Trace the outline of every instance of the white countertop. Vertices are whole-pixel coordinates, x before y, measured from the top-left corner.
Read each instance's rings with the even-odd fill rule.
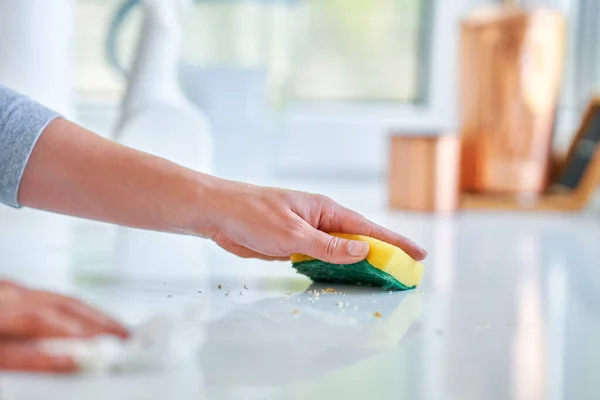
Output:
[[[600,342],[597,338],[600,326],[600,216],[596,211],[578,215],[467,213],[449,217],[387,212],[377,194],[356,187],[334,190],[328,185],[330,195],[381,223],[415,239],[429,251],[423,283],[415,291],[390,293],[374,289],[332,286],[343,294],[321,294],[318,301],[305,291],[325,289],[294,273],[289,264],[241,260],[197,239],[149,233],[135,233],[115,239],[115,230],[102,224],[76,222],[76,235],[60,230],[63,219],[27,210],[0,210],[0,273],[26,283],[76,294],[134,326],[160,312],[196,328],[194,339],[177,341],[179,350],[192,358],[193,364],[184,363],[167,371],[151,371],[115,376],[87,376],[63,377],[10,374],[0,377],[1,400],[49,399],[364,399],[395,398],[418,399],[520,399],[595,399],[600,385],[595,369],[600,368]]]

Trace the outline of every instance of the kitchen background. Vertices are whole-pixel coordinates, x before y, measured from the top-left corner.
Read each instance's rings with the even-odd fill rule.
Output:
[[[458,25],[467,12],[491,1],[477,0],[440,1],[430,0],[374,0],[368,1],[318,0],[225,1],[201,0],[195,2],[185,19],[185,35],[182,58],[182,86],[188,96],[207,111],[215,124],[218,166],[221,173],[254,179],[258,173],[315,178],[334,177],[377,179],[385,176],[387,165],[387,136],[391,130],[429,134],[433,132],[457,133],[459,129],[457,110],[459,39]],[[116,0],[76,0],[77,61],[76,78],[78,118],[105,133],[116,113],[126,83],[120,69],[128,69],[140,26],[140,7],[134,7],[115,32],[110,29],[126,1]],[[600,11],[595,0],[524,1],[524,6],[539,5],[560,9],[568,16],[568,46],[555,141],[558,147],[567,148],[589,98],[600,86],[600,28],[596,22]]]
[[[325,193],[347,206],[366,212],[390,212],[390,204],[401,211],[400,218],[411,219],[410,211],[457,210],[457,161],[451,147],[441,152],[426,142],[420,150],[411,151],[411,137],[459,136],[462,128],[460,115],[461,25],[475,9],[500,3],[481,0],[444,1],[440,0],[177,0],[182,6],[181,53],[173,52],[170,25],[163,20],[155,31],[143,29],[143,8],[138,0],[26,0],[17,2],[0,0],[0,66],[0,81],[33,96],[102,135],[124,141],[116,132],[127,110],[128,84],[144,74],[131,66],[137,54],[142,60],[146,50],[136,53],[142,38],[158,38],[156,48],[170,56],[149,57],[141,67],[176,65],[180,89],[197,110],[205,113],[212,129],[183,126],[162,128],[141,133],[161,151],[170,147],[179,163],[177,148],[190,150],[184,135],[202,134],[208,144],[214,141],[214,173],[224,177]],[[525,11],[540,6],[561,11],[567,23],[565,52],[554,139],[555,150],[567,150],[591,98],[600,88],[600,4],[593,0],[521,1]],[[9,247],[25,274],[37,252],[32,242],[41,249],[79,248],[78,240],[98,247],[96,254],[109,254],[115,243],[126,243],[103,225],[30,210],[13,210],[5,207],[0,210],[0,234],[15,238]],[[162,87],[161,72],[139,87]],[[156,235],[157,243],[183,240]],[[489,188],[502,182],[489,177],[483,184]],[[171,1],[148,0],[150,4],[166,6]],[[166,252],[155,260],[170,259],[174,254]],[[418,239],[424,232],[403,232]],[[397,144],[392,146],[389,135],[396,134]],[[144,146],[131,136],[129,144]],[[150,240],[139,232],[141,244]],[[498,204],[486,210],[493,216]]]

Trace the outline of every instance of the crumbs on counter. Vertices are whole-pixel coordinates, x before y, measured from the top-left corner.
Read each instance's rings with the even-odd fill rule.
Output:
[[[221,288],[222,290],[222,286],[220,283],[218,286],[219,291]]]
[[[200,290],[198,290],[197,293],[202,294],[202,291]]]
[[[379,312],[375,312],[374,316],[377,318],[382,318],[382,314]]]
[[[247,290],[249,290],[247,286],[248,285],[244,285],[244,289]]]
[[[332,288],[327,288],[325,289],[321,289],[322,293],[332,293],[336,294],[338,293],[337,290],[336,290]]]
[[[340,301],[338,301],[337,304],[339,308],[340,308],[344,307],[344,303]]]
[[[169,298],[172,298],[174,296],[171,294],[167,294],[168,299]]]
[[[296,315],[301,313],[300,312],[298,309],[294,309],[293,311],[292,309],[292,314]]]

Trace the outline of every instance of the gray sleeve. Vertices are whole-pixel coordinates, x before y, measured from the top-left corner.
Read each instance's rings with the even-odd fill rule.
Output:
[[[60,115],[23,95],[17,93],[0,84],[0,202],[19,209],[18,194],[21,179],[26,165],[37,141],[42,132],[51,121]]]

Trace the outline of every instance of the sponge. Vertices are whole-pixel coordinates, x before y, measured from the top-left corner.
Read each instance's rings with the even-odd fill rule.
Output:
[[[303,255],[292,255],[291,260],[294,268],[300,273],[310,278],[316,282],[324,282],[373,286],[380,287],[385,290],[408,290],[413,289],[421,282],[424,266],[412,258],[402,250],[397,247],[374,238],[358,235],[332,233],[332,235],[342,238],[367,242],[370,246],[370,252],[365,260],[352,264],[334,264],[325,262]]]

